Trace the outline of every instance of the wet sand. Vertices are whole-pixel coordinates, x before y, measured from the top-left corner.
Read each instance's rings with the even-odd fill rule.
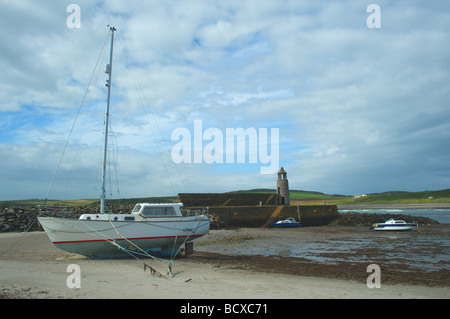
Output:
[[[323,263],[300,257],[292,258],[288,249],[284,249],[282,243],[315,242],[327,242],[341,238],[351,237],[356,239],[363,234],[367,235],[367,230],[353,227],[335,227],[323,226],[288,230],[272,229],[249,229],[213,230],[206,236],[195,242],[193,255],[176,259],[172,267],[172,279],[165,279],[152,275],[148,269],[144,272],[144,262],[162,273],[166,274],[166,263],[147,259],[143,260],[125,259],[94,260],[62,251],[53,246],[43,232],[0,234],[0,298],[157,298],[189,299],[276,298],[287,299],[298,298],[450,298],[448,264],[443,264],[444,270],[431,272],[431,276],[421,269],[412,269],[402,265],[385,267],[381,264],[381,288],[367,288],[367,262],[355,262]],[[79,265],[81,272],[81,288],[68,288],[67,281],[72,272],[67,272],[67,267],[72,264]],[[281,247],[277,254],[258,254],[263,250],[271,251],[275,243]]]
[[[234,230],[216,230],[213,237],[198,240],[196,251],[207,252],[205,256],[210,260],[215,259],[223,264],[228,264],[238,269],[249,269],[265,272],[350,280],[364,282],[367,278],[367,266],[371,264],[379,264],[382,274],[382,282],[386,284],[395,284],[445,287],[450,288],[450,225],[422,225],[419,229],[409,232],[372,232],[366,227],[323,226],[285,229],[269,228],[268,230],[245,228]]]

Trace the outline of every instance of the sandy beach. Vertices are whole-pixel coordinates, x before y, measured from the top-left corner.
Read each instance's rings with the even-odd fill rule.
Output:
[[[408,284],[408,280],[399,279],[401,284],[389,277],[396,275],[382,268],[381,279],[381,288],[367,288],[366,279],[371,274],[366,271],[367,264],[348,265],[340,270],[336,265],[320,265],[286,255],[286,251],[281,248],[277,255],[265,256],[250,251],[252,247],[267,248],[275,241],[290,243],[293,239],[307,241],[325,241],[334,238],[353,236],[358,237],[358,232],[368,232],[362,229],[330,227],[310,227],[291,230],[251,228],[223,230],[213,230],[206,236],[195,242],[193,255],[177,258],[172,266],[172,278],[167,279],[152,275],[148,269],[144,271],[144,262],[162,273],[166,274],[166,263],[152,260],[118,259],[94,260],[62,251],[53,246],[46,235],[42,232],[0,234],[0,297],[5,298],[108,298],[140,298],[157,299],[161,298],[182,299],[246,299],[338,298],[449,298],[448,271],[439,274],[445,277],[441,283],[439,279],[431,279],[427,282]],[[69,288],[67,284],[68,279],[73,273],[67,269],[72,263],[80,267],[80,288]],[[345,273],[350,271],[358,274],[345,277]],[[234,254],[237,252],[248,252],[248,254]],[[418,274],[411,272],[410,277]],[[398,269],[401,274],[405,269]],[[433,280],[438,280],[437,286]]]

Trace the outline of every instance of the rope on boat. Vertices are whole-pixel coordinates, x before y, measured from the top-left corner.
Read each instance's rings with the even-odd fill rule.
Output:
[[[141,251],[143,253],[136,251],[130,250],[116,243],[115,239],[110,237],[99,231],[93,228],[86,223],[82,220],[79,220],[84,226],[92,230],[92,232],[103,240],[115,246],[120,250],[134,258],[134,259],[139,260],[136,254],[148,257],[160,262],[166,260],[153,256],[136,245],[125,237],[121,235],[110,219],[108,214],[108,219],[112,226],[114,230],[115,230],[119,237],[125,240],[132,245]],[[157,271],[158,270],[153,269],[152,274],[158,273],[158,277],[168,278],[166,276]],[[77,229],[81,232],[85,232],[86,231],[74,225],[70,225]],[[170,259],[168,267],[171,271],[171,265],[172,261]],[[171,279],[171,272],[169,272],[169,275]],[[145,272],[145,267],[144,270]]]
[[[62,153],[60,157],[56,168],[54,173],[48,190],[44,201],[44,205],[45,205],[48,199],[49,195],[54,183],[55,179],[60,167],[63,158],[70,140],[76,123],[78,119],[78,117],[82,108],[91,84],[92,80],[93,79],[97,69],[97,67],[101,59],[101,57],[106,46],[108,37],[109,37],[109,32],[106,38],[96,63],[93,71],[90,78],[84,94],[79,106],[77,113],[74,120],[70,131],[67,139]]]
[[[137,258],[135,254],[141,255],[152,258],[154,260],[160,262],[165,261],[169,262],[167,263],[168,273],[169,277],[172,278],[171,269],[171,264],[173,263],[173,259],[168,261],[157,257],[150,254],[146,251],[131,241],[120,233],[115,226],[110,217],[110,213],[107,213],[108,220],[119,237],[123,239],[130,244],[135,247],[138,251],[129,250],[129,249],[117,244],[113,239],[113,244],[126,253],[127,253],[131,256],[137,260],[139,260],[139,258]],[[153,275],[156,273],[161,277],[168,279],[167,278],[167,277],[163,275],[159,272],[148,265],[147,266],[144,262],[144,272],[148,266],[151,270],[151,274]]]
[[[119,232],[110,219],[108,213],[108,220],[111,224],[115,230],[118,236],[119,237],[123,239],[139,250],[140,251],[137,251],[131,250],[116,243],[114,239],[110,241],[108,241],[119,249],[128,254],[132,257],[137,260],[139,260],[139,258],[135,255],[140,255],[145,257],[149,257],[156,261],[160,262],[165,260],[157,257],[150,254],[122,235]],[[144,271],[145,271],[147,267],[151,269],[151,274],[154,275],[156,274],[160,277],[167,279],[167,276],[164,275],[155,269],[144,263]],[[169,270],[169,277],[172,278],[172,274]],[[170,270],[169,265],[167,265],[167,266]],[[173,261],[169,261],[170,264]]]
[[[134,251],[130,250],[122,246],[118,245],[115,241],[111,242],[125,252],[131,255],[134,259],[140,260],[134,255],[136,254],[141,255],[152,258],[154,260],[160,262],[165,261],[168,273],[169,278],[172,278],[172,269],[173,261],[180,251],[182,246],[186,243],[189,238],[195,231],[199,227],[201,220],[200,215],[198,218],[198,222],[196,227],[191,229],[183,229],[183,231],[189,231],[190,233],[185,239],[182,244],[180,244],[176,252],[174,253],[175,246],[179,236],[175,236],[174,242],[170,259],[166,260],[152,255],[122,235],[117,229],[110,218],[110,214],[108,213],[108,220],[116,232],[119,237],[122,238],[142,252]],[[148,267],[152,275],[158,274],[159,277],[168,278],[144,262],[144,272]]]
[[[110,213],[106,213],[109,222],[112,227],[108,230],[114,229],[118,237],[124,240],[132,246],[136,248],[136,250],[131,250],[118,244],[114,238],[108,236],[102,232],[93,228],[87,223],[79,219],[78,221],[86,227],[91,230],[93,235],[115,246],[120,250],[129,255],[137,260],[140,260],[136,255],[150,258],[158,262],[165,262],[169,277],[172,278],[172,266],[175,258],[178,254],[183,246],[200,226],[202,220],[200,215],[197,219],[198,221],[196,226],[192,228],[185,228],[183,229],[158,225],[151,225],[157,227],[162,227],[168,229],[180,230],[185,232],[189,232],[184,241],[179,245],[177,250],[175,252],[176,243],[178,239],[178,236],[175,237],[170,258],[168,260],[154,256],[149,253],[127,238],[121,234],[117,227],[114,224],[110,217]],[[144,262],[144,271],[148,268],[153,270],[150,271],[152,275],[157,273],[159,277],[168,278]],[[85,233],[87,231],[74,225],[70,225],[81,232]]]
[[[1,253],[0,256],[1,256],[7,253],[17,245],[20,241],[24,239],[25,235],[25,234],[29,232],[31,228],[37,220],[37,216],[33,218],[32,218],[28,225],[27,225],[28,227],[26,229],[18,239],[11,244],[11,246]]]
[[[198,222],[196,227],[192,229],[183,229],[183,231],[190,231],[191,233],[187,235],[184,241],[179,247],[176,253],[174,255],[173,252],[174,247],[175,249],[175,245],[177,238],[176,236],[174,243],[172,250],[172,254],[171,259],[172,260],[177,256],[180,251],[182,246],[185,245],[189,237],[193,234],[195,230],[197,230],[200,225],[201,220],[201,216],[198,216]]]
[[[175,254],[173,253],[175,248],[178,237],[179,236],[175,236],[174,242],[170,259],[168,260],[169,264],[168,263],[169,274],[171,271],[171,266],[175,257],[177,256],[180,251],[182,246],[186,243],[190,236],[199,228],[201,220],[200,215],[197,219],[198,221],[197,225],[193,228],[186,228],[182,229],[154,224],[151,226],[158,227],[168,229],[177,230],[181,230],[185,232],[191,232],[186,237],[182,244],[179,247]],[[118,236],[122,238],[135,247],[139,250],[143,252],[144,256],[146,256],[158,261],[167,261],[167,260],[154,256],[150,254],[129,240],[125,237],[121,235],[111,220],[109,212],[107,214],[108,220],[116,232]],[[138,252],[132,251],[134,254]],[[108,209],[107,205],[105,208]],[[119,247],[123,248],[122,246]]]

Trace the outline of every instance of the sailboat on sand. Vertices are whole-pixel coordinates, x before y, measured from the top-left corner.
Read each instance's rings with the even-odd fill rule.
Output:
[[[142,255],[173,256],[177,254],[183,244],[207,234],[210,227],[210,220],[206,215],[190,216],[183,216],[181,212],[182,203],[170,203],[156,204],[142,203],[136,204],[131,213],[127,214],[107,214],[105,208],[105,189],[108,131],[111,84],[113,49],[115,28],[110,26],[111,40],[109,64],[104,70],[108,74],[107,87],[107,101],[104,128],[104,141],[100,214],[83,214],[77,219],[54,217],[37,217],[40,223],[53,244],[66,251],[94,258],[102,258],[119,257],[133,255]]]

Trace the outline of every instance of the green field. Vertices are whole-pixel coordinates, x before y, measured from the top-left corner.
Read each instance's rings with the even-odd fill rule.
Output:
[[[329,200],[333,200],[333,204],[339,205],[358,204],[382,204],[386,203],[393,204],[441,203],[450,203],[450,189],[444,189],[446,190],[414,192],[394,191],[369,194],[365,197],[355,198],[349,196],[334,194],[325,194],[320,192],[297,190],[290,190],[290,196],[291,200],[299,200],[312,201],[316,200],[320,204],[324,201]],[[164,197],[153,197],[137,198],[117,199],[107,200],[109,205],[131,205],[140,202],[158,203],[165,202],[173,202],[177,200],[177,196],[166,196]],[[89,205],[99,205],[99,199],[77,199],[73,200],[48,200],[46,204],[51,205],[76,206]],[[0,206],[30,206],[43,205],[44,199],[30,199],[28,200],[0,201]],[[254,189],[250,190],[246,190],[234,191],[237,193],[275,193],[275,189]]]
[[[292,190],[290,190],[290,199],[293,200],[336,200],[340,199],[343,200],[352,198],[352,196],[333,194],[330,195],[319,192],[314,191]],[[236,192],[249,193],[271,193],[275,194],[277,190],[273,189],[254,189],[250,190],[242,190]]]
[[[178,198],[175,196],[168,196],[166,197],[153,197],[139,198],[117,199],[113,199],[107,200],[108,205],[133,205],[140,202],[153,203],[174,202]],[[75,200],[47,200],[46,205],[78,206],[91,205],[100,205],[100,199],[77,199]],[[45,204],[43,199],[30,199],[28,200],[1,201],[0,202],[0,206],[21,207],[27,207],[41,205]]]
[[[392,204],[407,204],[430,203],[450,203],[450,189],[444,189],[446,190],[432,191],[412,192],[396,191],[392,191],[388,192],[367,194],[367,196],[362,197],[354,199],[355,198],[349,199],[336,204],[383,204],[387,203]]]
[[[349,198],[349,196],[339,195],[330,195],[317,192],[297,191],[290,191],[290,199],[293,200],[315,200],[313,199],[322,200],[329,200],[344,199],[342,200]]]
[[[367,196],[355,199],[353,196],[349,196],[334,194],[326,194],[319,192],[312,191],[294,190],[290,190],[290,200],[299,200],[312,201],[308,204],[321,204],[325,201],[329,200],[333,200],[333,204],[339,205],[360,204],[406,204],[429,203],[450,203],[450,189],[444,189],[446,190],[414,192],[395,191],[367,194]],[[275,189],[251,189],[253,190],[239,191],[237,192],[263,193],[275,193]],[[315,199],[318,202],[313,202]]]
[[[47,200],[46,205],[52,205],[73,206],[78,206],[89,205],[99,200],[97,199],[77,199],[73,200]],[[22,206],[27,207],[32,206],[43,205],[45,200],[41,199],[28,199],[26,200],[18,200],[4,201],[0,201],[0,205],[7,206]]]

